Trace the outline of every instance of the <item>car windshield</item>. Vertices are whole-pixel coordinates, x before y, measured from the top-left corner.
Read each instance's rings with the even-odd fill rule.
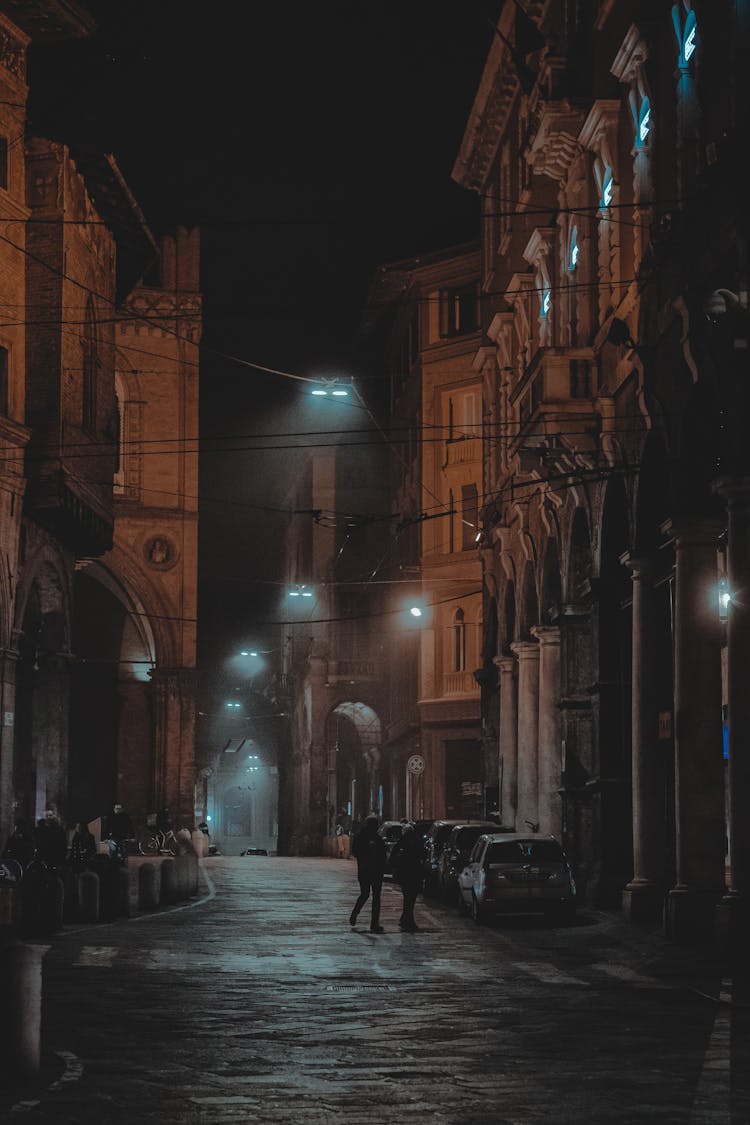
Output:
[[[488,850],[487,861],[491,863],[527,863],[564,862],[564,856],[560,845],[552,841],[505,841],[491,843]]]
[[[445,843],[448,839],[454,826],[453,824],[444,824],[437,827],[434,833],[433,839],[436,844],[440,845]]]
[[[487,826],[469,826],[458,829],[454,838],[454,844],[460,851],[465,852],[469,851],[473,846],[479,836],[487,832]]]
[[[385,825],[381,830],[381,835],[386,839],[397,839],[402,833],[404,827],[400,824],[394,824],[392,825]]]

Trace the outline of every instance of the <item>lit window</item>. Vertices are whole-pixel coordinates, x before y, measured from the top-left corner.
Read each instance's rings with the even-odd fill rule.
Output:
[[[638,129],[639,141],[642,146],[644,144],[651,130],[651,112],[648,98],[644,98],[641,107]]]
[[[613,190],[613,176],[610,169],[606,169],[604,178],[601,202],[601,206],[605,208],[610,206],[612,200]]]
[[[541,304],[541,316],[545,318],[547,317],[551,306],[551,291],[547,289],[543,292]]]
[[[577,267],[579,256],[579,250],[577,228],[575,225],[572,230],[570,242],[570,248],[568,264],[568,269],[573,272]]]

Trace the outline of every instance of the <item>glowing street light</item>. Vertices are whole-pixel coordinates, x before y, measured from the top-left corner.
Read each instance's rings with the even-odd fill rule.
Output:
[[[294,588],[288,591],[288,597],[305,597],[309,598],[313,597],[313,592],[310,588],[303,584],[304,585],[298,585]]]
[[[351,387],[345,383],[340,381],[336,378],[330,379],[323,379],[312,389],[311,394],[316,397],[336,397],[340,398],[349,397],[351,392]]]

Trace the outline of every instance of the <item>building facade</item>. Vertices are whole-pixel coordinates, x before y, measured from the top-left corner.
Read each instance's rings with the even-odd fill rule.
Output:
[[[623,907],[632,919],[665,919],[667,931],[680,940],[709,935],[719,919],[746,917],[748,837],[740,812],[748,798],[747,707],[740,685],[747,671],[748,619],[741,591],[747,587],[747,466],[739,436],[747,416],[747,232],[736,169],[747,113],[746,78],[741,61],[748,46],[748,20],[736,4],[531,1],[522,6],[506,0],[452,175],[482,199],[482,326],[486,340],[475,356],[483,377],[484,444],[482,493],[485,648],[498,668],[494,701],[488,691],[484,718],[497,729],[503,822],[563,836],[589,902]]]
[[[194,687],[197,571],[197,413],[200,313],[198,234],[181,231],[157,244],[114,159],[74,153],[63,141],[25,136],[26,53],[36,36],[68,37],[89,34],[92,22],[75,4],[0,7],[0,210],[2,230],[0,245],[0,437],[2,444],[0,535],[3,557],[0,604],[3,656],[0,743],[0,835],[5,837],[18,817],[32,823],[51,808],[65,823],[107,815],[117,799],[138,819],[166,804],[179,824],[194,824]]]
[[[394,585],[395,626],[390,642],[388,723],[384,745],[389,769],[391,815],[422,819],[443,816],[480,816],[497,802],[497,756],[492,747],[484,761],[480,708],[482,651],[482,574],[477,548],[482,462],[482,371],[478,365],[480,255],[476,245],[455,248],[381,266],[373,279],[368,304],[367,329],[383,355],[389,387],[389,457],[393,518],[388,563],[382,572]]]

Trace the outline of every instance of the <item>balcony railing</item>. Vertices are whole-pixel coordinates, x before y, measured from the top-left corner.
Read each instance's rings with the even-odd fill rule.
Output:
[[[453,672],[445,673],[443,679],[443,695],[479,695],[480,689],[472,673],[467,671]]]
[[[349,680],[369,680],[377,678],[379,671],[379,662],[369,660],[340,660],[338,661],[328,661],[328,679],[330,682],[344,679]]]
[[[480,461],[482,454],[482,444],[480,436],[447,441],[446,462],[448,466]]]

